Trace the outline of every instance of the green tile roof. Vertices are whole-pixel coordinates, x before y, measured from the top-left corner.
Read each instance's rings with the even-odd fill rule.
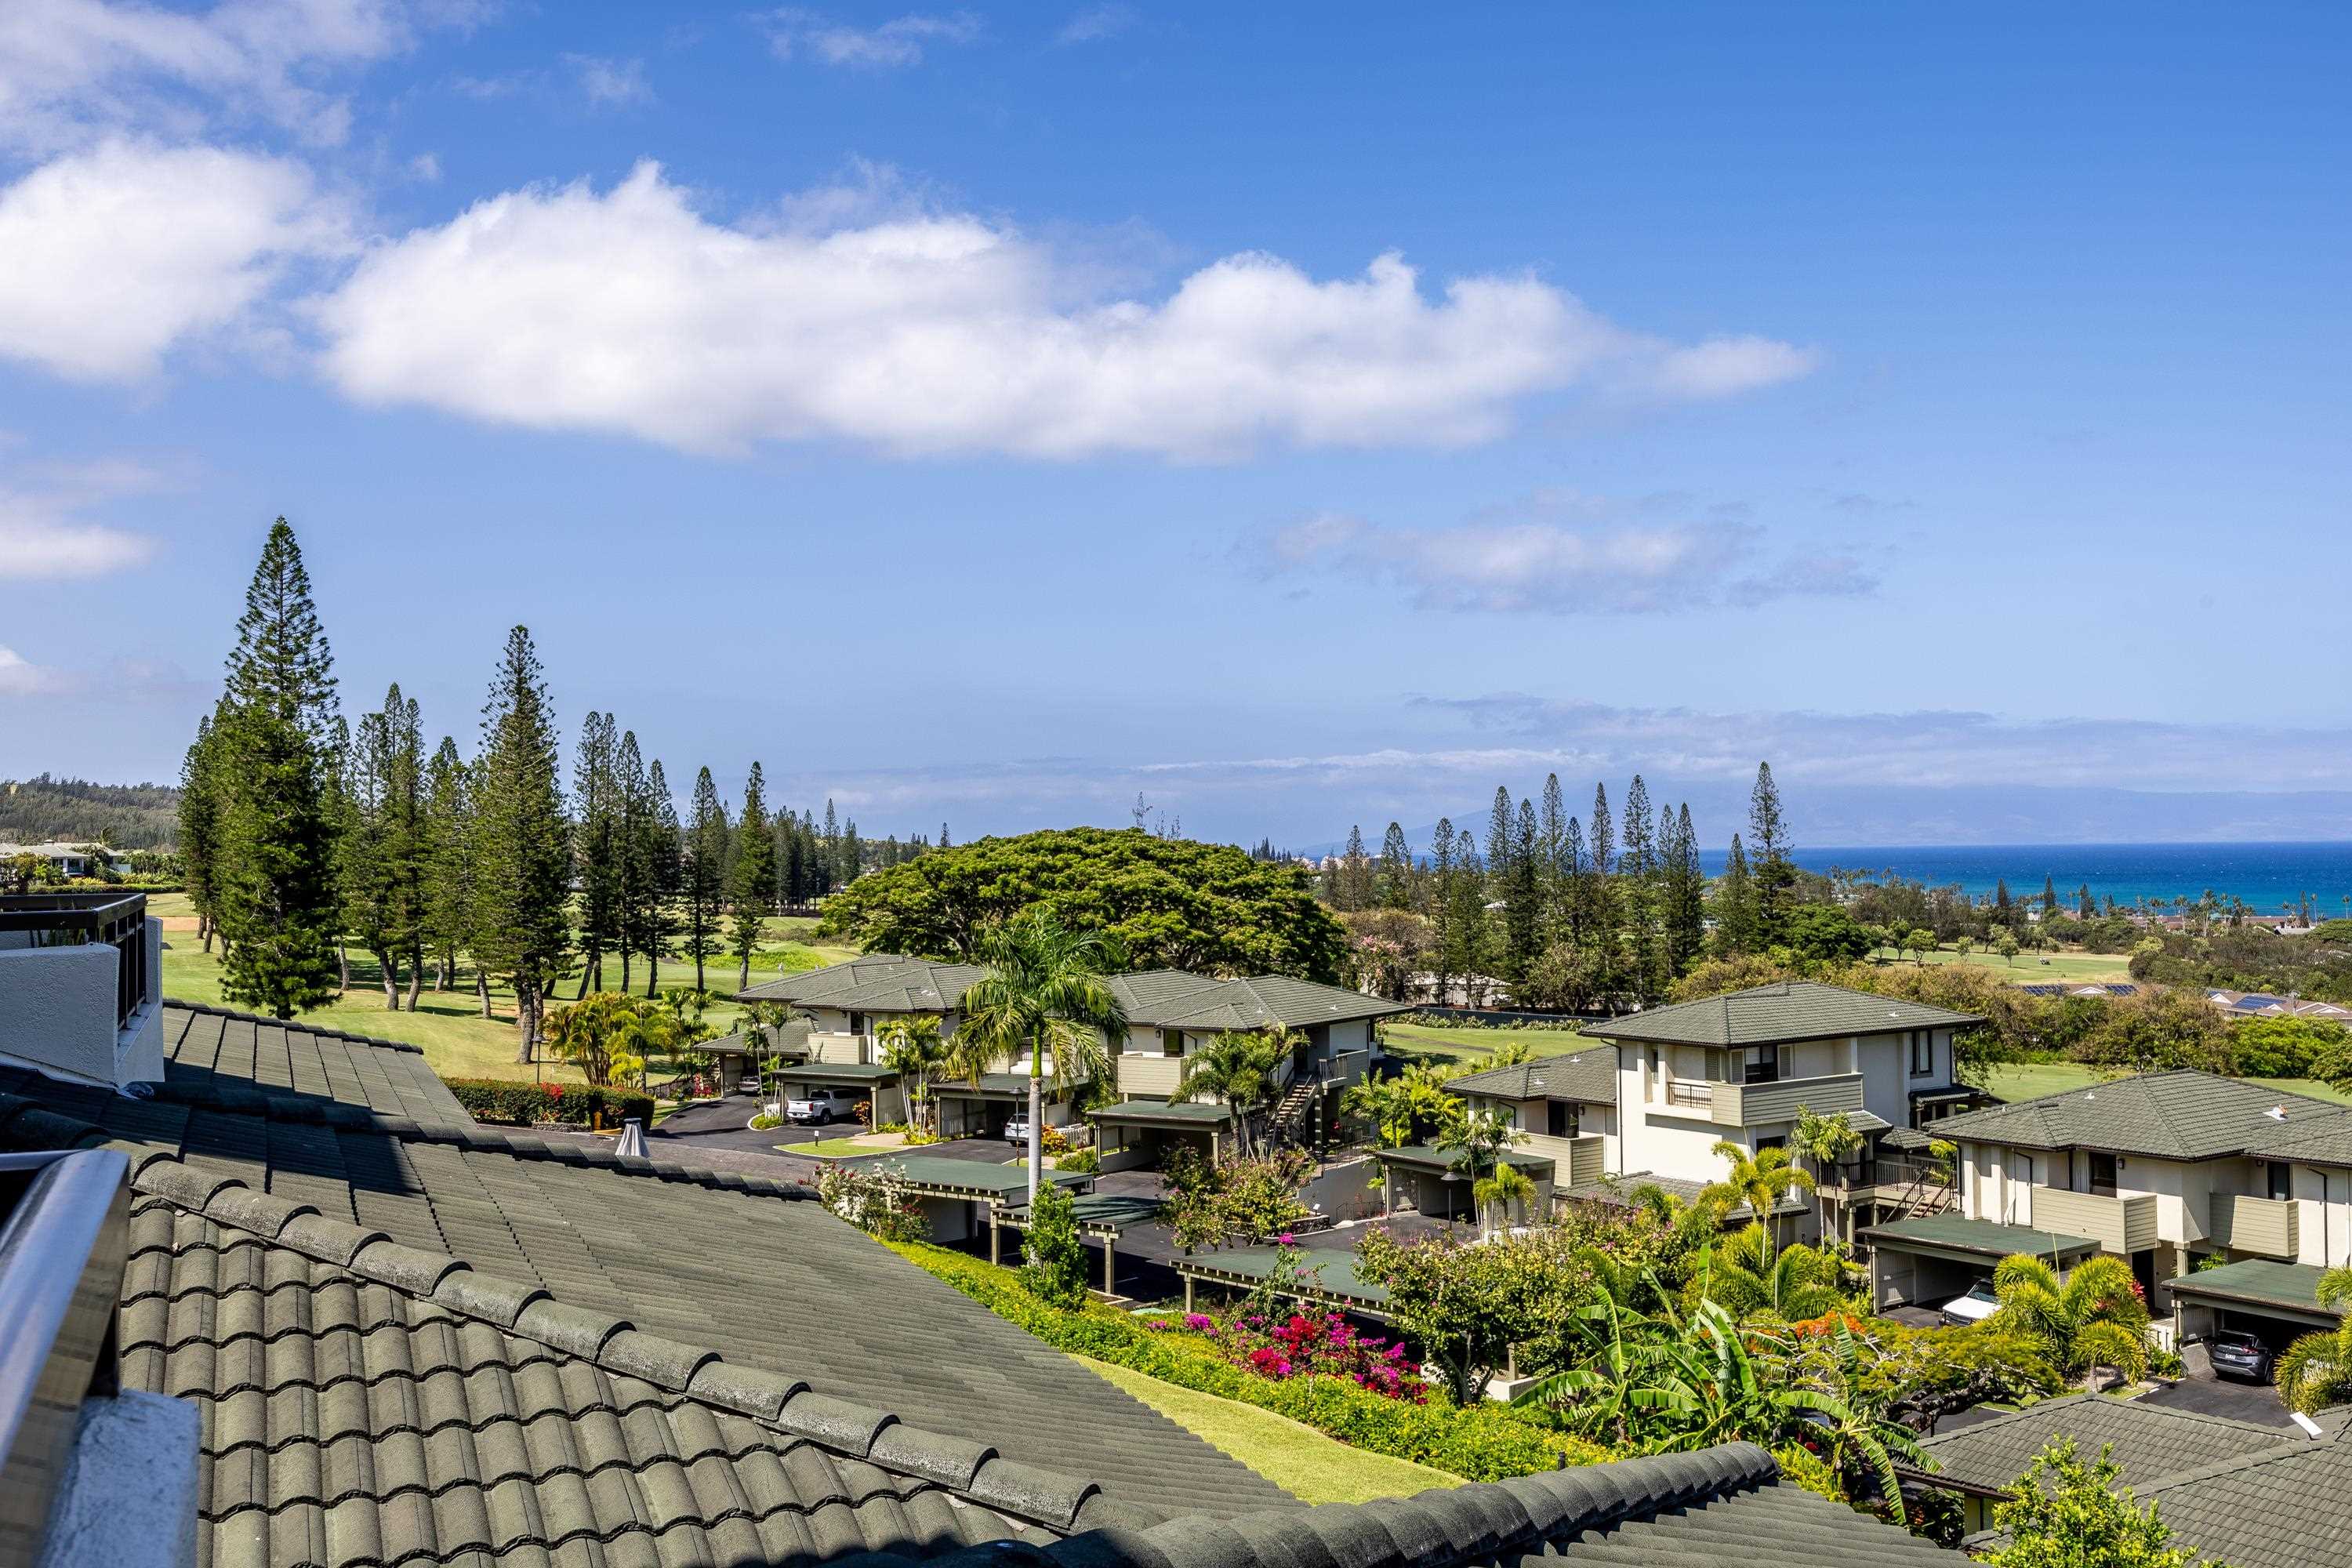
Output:
[[[853,1229],[789,1184],[681,1163],[616,1157],[606,1142],[488,1131],[450,1111],[390,1048],[249,1019],[228,1021],[229,1059],[175,1075],[147,1102],[11,1072],[0,1080],[0,1148],[120,1147],[132,1159],[134,1198],[118,1329],[125,1384],[189,1398],[203,1411],[198,1559],[219,1568],[335,1564],[913,1563],[1001,1568],[1009,1547],[1052,1568],[1465,1568],[1526,1554],[1575,1563],[1712,1563],[1733,1542],[1742,1568],[1937,1568],[1958,1561],[1898,1531],[1779,1481],[1770,1456],[1744,1444],[1313,1510]],[[183,1047],[197,1016],[173,1009]]]
[[[1019,1193],[1025,1198],[1027,1184],[1026,1164],[999,1163],[940,1155],[890,1151],[851,1158],[844,1163],[865,1169],[893,1171],[918,1191],[940,1194],[965,1194],[1001,1200]],[[1043,1173],[1047,1183],[1066,1187],[1085,1186],[1094,1179],[1088,1174],[1057,1171],[1050,1166]]]
[[[1209,1127],[1230,1124],[1233,1119],[1226,1106],[1195,1101],[1125,1100],[1087,1111],[1089,1119],[1098,1121],[1175,1123]]]
[[[1948,1213],[1905,1219],[1865,1228],[1860,1237],[1879,1245],[1935,1248],[1965,1252],[1996,1259],[2021,1252],[2047,1258],[2095,1251],[2099,1244],[2094,1239],[1976,1219]]]
[[[1443,1172],[1455,1170],[1462,1157],[1462,1152],[1424,1144],[1372,1150],[1373,1158],[1380,1163],[1400,1164],[1421,1170]],[[1538,1175],[1549,1173],[1557,1165],[1552,1158],[1517,1150],[1508,1150],[1501,1157],[1510,1164]]]
[[[1631,1206],[1635,1194],[1645,1186],[1654,1186],[1665,1194],[1686,1204],[1696,1199],[1711,1184],[1695,1179],[1663,1175],[1645,1171],[1618,1175],[1559,1190],[1559,1195],[1570,1201],[1600,1203],[1618,1207]],[[1791,1190],[1776,1204],[1773,1214],[1787,1215],[1811,1212],[1811,1201],[1803,1194]],[[1753,1216],[1749,1205],[1743,1201],[1726,1212],[1727,1223],[1742,1222]]]
[[[1181,1276],[1223,1283],[1254,1284],[1265,1279],[1285,1262],[1281,1248],[1262,1247],[1213,1250],[1177,1258],[1172,1266]],[[1298,1264],[1319,1292],[1342,1301],[1359,1303],[1376,1309],[1386,1304],[1390,1292],[1378,1282],[1360,1278],[1355,1269],[1353,1253],[1298,1248]]]
[[[2170,1283],[2176,1298],[2183,1294],[2257,1307],[2280,1307],[2312,1314],[2341,1316],[2336,1310],[2322,1307],[2317,1299],[2317,1285],[2325,1270],[2319,1266],[2251,1258],[2179,1277]]]
[[[1488,1096],[1516,1100],[1557,1100],[1595,1104],[1614,1104],[1617,1094],[1618,1053],[1615,1045],[1605,1045],[1563,1056],[1466,1074],[1449,1079],[1444,1087],[1452,1094]]]
[[[1998,1415],[1923,1442],[1922,1447],[1933,1463],[1929,1479],[1990,1492],[2010,1491],[2044,1446],[2072,1436],[2084,1457],[2095,1456],[2109,1443],[2126,1485],[2139,1488],[2164,1477],[2225,1459],[2267,1450],[2282,1443],[2305,1441],[2297,1431],[2099,1394],[2076,1394],[2042,1402],[2013,1413]]]
[[[1937,1138],[2046,1150],[2085,1148],[2176,1160],[2198,1160],[2270,1152],[2302,1161],[2352,1163],[2352,1109],[2254,1082],[2183,1069],[2125,1078],[2021,1101],[1996,1105],[1940,1120],[1932,1128]]]
[[[1600,1038],[1726,1047],[1769,1044],[1929,1027],[1965,1026],[1983,1022],[1976,1016],[1812,982],[1791,980],[1643,1011],[1580,1027],[1580,1034]]]
[[[737,994],[740,1001],[782,1001],[835,1009],[871,1012],[940,1012],[954,1007],[965,989],[985,973],[978,966],[876,953],[866,954],[824,968],[788,974],[747,987]]]

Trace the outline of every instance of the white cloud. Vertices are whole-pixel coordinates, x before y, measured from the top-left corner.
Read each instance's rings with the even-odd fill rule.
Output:
[[[47,163],[0,191],[0,356],[26,360],[73,380],[132,380],[152,375],[173,345],[238,323],[299,258],[334,252],[348,245],[344,218],[337,204],[320,197],[308,171],[291,161],[207,147],[168,148],[115,140]]]
[[[15,463],[0,474],[0,580],[39,581],[97,577],[142,563],[153,553],[149,537],[89,520],[86,512],[112,500],[168,488],[168,478],[143,464],[119,458],[83,463]]]
[[[362,66],[404,49],[417,26],[462,18],[463,6],[389,0],[223,0],[203,11],[94,0],[9,0],[0,6],[0,142],[47,153],[84,143],[95,134],[131,129],[185,137],[218,118],[274,123],[317,143],[341,142],[349,129],[350,110],[343,99],[315,85],[321,73]]]
[[[1056,41],[1066,45],[1105,40],[1129,30],[1140,21],[1140,14],[1134,5],[1121,3],[1091,5],[1074,15],[1056,36]]]
[[[1713,339],[1660,354],[1646,381],[1651,390],[1663,396],[1677,399],[1730,395],[1802,376],[1819,365],[1819,355],[1812,351],[1751,335]]]
[[[929,45],[968,45],[979,39],[982,30],[979,18],[965,11],[944,15],[908,14],[866,29],[844,24],[810,10],[792,6],[769,13],[761,20],[774,53],[784,60],[805,55],[830,65],[877,68],[908,67],[919,63]]]
[[[593,108],[619,108],[653,102],[655,95],[646,77],[643,62],[637,59],[616,59],[567,53],[562,59],[572,69],[578,86]]]
[[[54,672],[30,663],[7,646],[0,645],[0,696],[26,696],[41,694],[55,689],[59,683]],[[5,549],[5,535],[0,533],[0,549]]]
[[[735,450],[762,439],[848,438],[906,453],[992,451],[1057,459],[1121,450],[1197,459],[1233,457],[1270,442],[1312,446],[1457,445],[1491,437],[1506,428],[1514,399],[1575,384],[1647,379],[1673,348],[1618,329],[1563,292],[1528,276],[1456,279],[1432,299],[1402,259],[1383,255],[1359,278],[1319,280],[1266,254],[1235,254],[1192,273],[1162,300],[1091,299],[1051,248],[970,215],[919,215],[828,231],[712,223],[649,163],[607,193],[582,184],[513,192],[374,249],[317,309],[327,374],[347,395],[369,403],[415,403],[532,427],[615,430],[694,450]]]
[[[1426,607],[1498,613],[1599,614],[1688,611],[1730,603],[1752,605],[1788,596],[1854,595],[1875,588],[1876,575],[1856,555],[1837,551],[1769,554],[1765,531],[1752,523],[1675,516],[1692,508],[1683,497],[1661,497],[1626,504],[1582,496],[1541,492],[1451,526],[1423,530],[1384,526],[1342,512],[1319,513],[1275,531],[1263,541],[1263,558],[1276,572],[1295,577],[1328,574],[1398,587]]]

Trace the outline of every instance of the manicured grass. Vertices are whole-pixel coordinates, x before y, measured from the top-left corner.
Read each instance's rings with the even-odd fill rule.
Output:
[[[461,990],[421,993],[417,1012],[387,1010],[373,959],[355,952],[352,956],[352,988],[339,1000],[302,1017],[308,1024],[420,1046],[439,1076],[584,1081],[575,1068],[555,1062],[518,1063],[513,995],[506,985],[492,984],[490,1020],[481,1018],[469,969],[460,974]],[[184,894],[150,896],[150,911],[164,921],[163,990],[173,1000],[223,1005],[218,952],[205,952],[196,941],[194,918]],[[847,959],[855,950],[781,940],[785,932],[809,931],[813,921],[770,921],[769,946],[753,955],[753,982]],[[712,990],[732,992],[738,971],[730,956],[708,963],[705,978]],[[715,1001],[704,1019],[721,1035],[735,1031],[741,1009],[730,1001]],[[657,978],[661,989],[692,985],[692,965],[666,957]],[[569,1001],[579,986],[576,969],[558,989],[558,1005]],[[631,988],[642,995],[645,973],[641,964],[633,969]],[[656,1081],[669,1075],[668,1065],[656,1059],[648,1075]],[[619,985],[617,965],[606,960],[605,984]]]
[[[2125,1075],[2081,1064],[2062,1062],[2003,1066],[1990,1069],[1986,1087],[2005,1100],[2021,1100],[2082,1089]],[[2352,1105],[2352,1095],[2319,1080],[2304,1079],[2257,1079],[2250,1080],[2271,1088],[2340,1104]]]
[[[844,1158],[893,1152],[860,1142],[856,1137],[822,1140],[804,1143],[773,1145],[778,1152],[827,1158]]]
[[[2021,951],[2013,963],[1994,952],[1979,949],[1966,956],[1946,948],[1925,953],[1924,962],[1928,965],[1963,963],[1988,969],[2000,977],[2018,984],[2064,982],[2127,982],[2130,978],[2128,955],[2063,952],[2047,953]],[[1915,961],[1907,953],[1899,959],[1889,959],[1883,949],[1878,956],[1882,963],[1909,963]]]
[[[1569,1054],[1591,1044],[1568,1029],[1507,1029],[1450,1026],[1390,1022],[1380,1026],[1389,1051],[1401,1057],[1424,1059],[1438,1064],[1458,1062],[1475,1068],[1502,1042],[1526,1040],[1538,1058]]]
[[[1167,1383],[1130,1369],[1075,1356],[1081,1364],[1307,1503],[1360,1502],[1465,1484],[1460,1477],[1418,1464],[1357,1449],[1278,1414]]]

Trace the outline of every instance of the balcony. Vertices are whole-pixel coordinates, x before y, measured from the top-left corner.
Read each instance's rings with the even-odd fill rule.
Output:
[[[1118,1056],[1116,1062],[1119,1092],[1126,1098],[1165,1098],[1172,1094],[1181,1078],[1186,1062],[1184,1058],[1148,1053],[1129,1053]]]
[[[1665,1086],[1665,1105],[1669,1111],[1701,1117],[1721,1127],[1745,1127],[1793,1121],[1801,1104],[1821,1116],[1863,1110],[1863,1077],[1857,1073],[1844,1073],[1749,1084],[1670,1079]]]
[[[77,892],[0,896],[0,1054],[89,1081],[121,1084],[162,1079],[160,923],[148,918],[142,893]]]
[[[2157,1198],[2152,1194],[2114,1196],[2038,1186],[2032,1188],[2030,1224],[2041,1230],[2096,1240],[2105,1251],[2123,1256],[2157,1246]]]
[[[2234,1251],[2294,1259],[2299,1251],[2298,1205],[2294,1202],[2217,1192],[2210,1194],[2209,1214],[2210,1240]]]

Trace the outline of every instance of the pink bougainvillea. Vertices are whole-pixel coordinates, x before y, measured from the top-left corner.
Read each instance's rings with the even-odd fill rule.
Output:
[[[1234,1364],[1275,1382],[1312,1374],[1342,1378],[1385,1397],[1418,1403],[1425,1399],[1428,1387],[1406,1357],[1404,1345],[1360,1334],[1343,1316],[1329,1312],[1293,1312],[1286,1319],[1276,1319],[1247,1311],[1226,1321],[1198,1312],[1184,1315],[1180,1327],[1210,1342]],[[1158,1325],[1172,1331],[1180,1325],[1164,1321]]]

